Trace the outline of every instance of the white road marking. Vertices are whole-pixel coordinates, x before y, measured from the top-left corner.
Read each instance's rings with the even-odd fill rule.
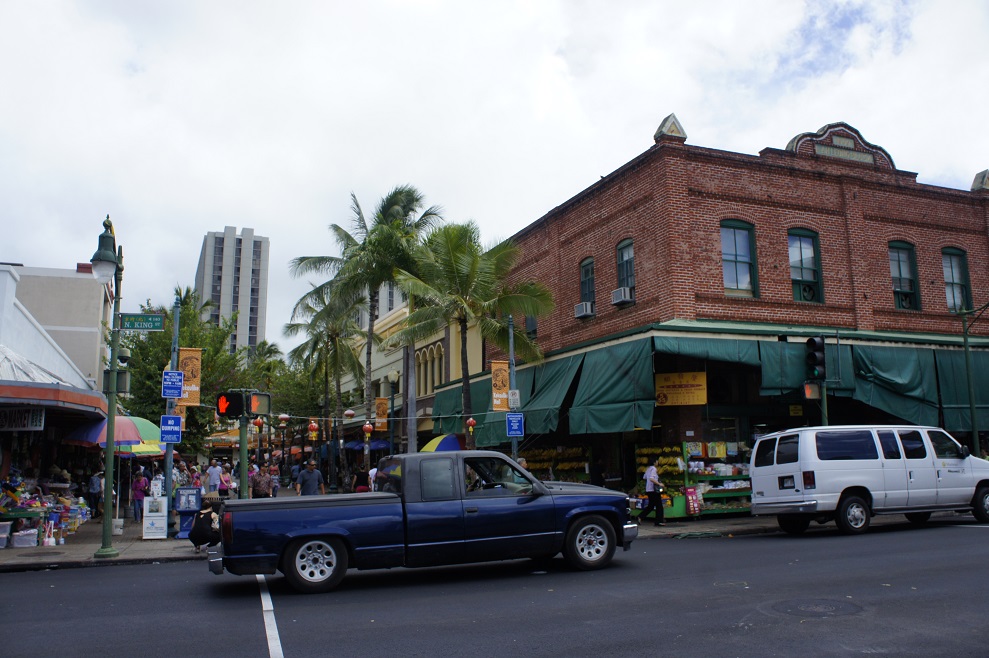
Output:
[[[263,614],[270,658],[283,658],[283,654],[276,622],[272,600],[269,593],[264,575],[257,574],[256,577],[259,584]]]

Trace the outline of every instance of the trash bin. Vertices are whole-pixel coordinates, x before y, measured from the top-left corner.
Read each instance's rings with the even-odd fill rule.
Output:
[[[196,513],[201,509],[202,497],[201,487],[178,487],[175,494],[174,507],[175,512],[179,515],[179,530],[176,536],[179,539],[187,539],[193,524]]]

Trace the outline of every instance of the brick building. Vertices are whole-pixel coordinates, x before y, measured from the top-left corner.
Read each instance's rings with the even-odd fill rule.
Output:
[[[608,470],[630,480],[637,445],[680,446],[685,441],[724,441],[738,448],[741,461],[754,433],[820,422],[825,413],[830,424],[881,421],[943,425],[963,441],[970,439],[971,421],[960,311],[984,305],[989,294],[989,173],[979,173],[970,192],[917,183],[917,174],[896,169],[891,155],[844,122],[794,137],[784,149],[766,148],[756,156],[690,145],[678,119],[670,114],[655,134],[655,145],[532,223],[513,237],[524,253],[514,275],[548,284],[557,303],[553,314],[528,324],[548,356],[544,364],[518,369],[528,444],[577,445],[607,461]],[[979,427],[989,431],[989,321],[974,323],[969,332]],[[807,339],[814,336],[826,337],[826,405],[805,398]],[[478,445],[504,445],[503,415],[488,413],[479,429]]]

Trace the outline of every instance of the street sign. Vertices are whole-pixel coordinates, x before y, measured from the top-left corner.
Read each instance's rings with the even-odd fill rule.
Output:
[[[158,314],[136,314],[120,313],[121,330],[136,331],[164,331],[164,315]]]
[[[161,431],[160,438],[160,443],[181,443],[181,416],[175,415],[162,415],[160,426]]]
[[[524,415],[521,413],[506,413],[506,428],[508,437],[524,437]]]
[[[520,391],[517,389],[510,389],[508,392],[508,396],[509,408],[512,410],[516,410],[520,408]]]
[[[162,390],[161,397],[178,399],[183,397],[184,371],[169,371],[165,370],[162,376]]]

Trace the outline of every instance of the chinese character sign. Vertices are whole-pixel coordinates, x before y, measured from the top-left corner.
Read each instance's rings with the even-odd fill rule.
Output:
[[[702,405],[707,404],[706,372],[684,372],[682,373],[659,373],[655,375],[656,406],[673,406]]]

